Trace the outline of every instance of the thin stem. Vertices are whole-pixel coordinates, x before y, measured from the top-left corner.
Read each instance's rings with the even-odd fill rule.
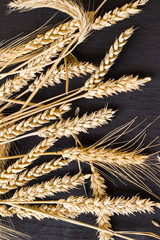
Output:
[[[95,16],[98,12],[107,1],[108,0],[104,0],[99,6],[96,10],[95,12]]]
[[[2,145],[16,141],[20,140],[21,139],[29,137],[38,135],[38,132],[35,132],[31,133],[24,135],[21,136],[16,138],[10,139],[8,141],[0,142],[0,145]]]
[[[15,159],[24,157],[26,154],[22,154],[20,155],[8,156],[4,157],[0,157],[0,160],[4,160]],[[60,151],[56,152],[49,152],[41,153],[40,156],[45,156],[56,155],[60,155]]]
[[[160,236],[157,235],[153,233],[149,232],[142,232],[128,231],[116,231],[116,233],[124,234],[128,234],[129,236],[129,234],[136,235],[141,235],[151,237],[158,239],[160,239]]]
[[[1,96],[0,100],[5,102],[18,104],[23,105],[24,105],[25,101],[18,100],[14,99],[11,99],[3,98]],[[34,106],[36,104],[31,102],[29,104],[30,106]],[[44,105],[41,105],[39,106],[44,107]]]
[[[67,59],[65,56],[64,60],[66,75],[66,94],[68,94],[69,86],[69,77],[68,70]]]

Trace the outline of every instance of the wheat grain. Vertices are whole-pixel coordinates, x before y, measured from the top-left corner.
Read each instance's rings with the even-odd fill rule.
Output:
[[[13,79],[9,79],[5,81],[5,82],[0,88],[0,97],[9,97],[14,93],[20,91],[23,87],[27,86],[29,81],[33,79],[36,75],[37,72],[42,72],[45,66],[49,64],[51,64],[52,60],[53,57],[57,56],[58,52],[60,52],[64,47],[68,42],[69,44],[70,39],[66,39],[65,41],[58,42],[58,43],[52,46],[52,44],[46,51],[46,49],[41,53],[37,55],[29,61],[28,60],[27,65],[24,69],[22,68],[20,69],[20,73],[17,74]]]
[[[75,76],[80,78],[81,74],[85,75],[88,73],[92,74],[94,70],[95,72],[96,67],[92,64],[83,62],[78,62],[80,63],[74,63],[68,64],[67,69],[68,67],[68,77],[71,79]],[[50,76],[45,82],[43,86],[43,87],[54,86],[56,82],[56,84],[62,83],[61,82],[61,80],[66,80],[66,72],[64,64],[63,66],[62,64],[59,68],[55,69],[53,73]],[[45,76],[43,73],[39,76],[41,77],[36,78],[34,82],[33,83],[29,85],[29,91],[33,92],[38,85],[43,79]]]
[[[119,93],[120,92],[125,92],[139,89],[140,86],[144,86],[144,84],[152,80],[150,79],[152,78],[148,77],[141,79],[139,79],[138,76],[133,77],[133,75],[125,76],[125,75],[118,79],[119,80],[110,79],[106,82],[101,82],[96,86],[92,88],[88,89],[88,90],[85,96],[87,98],[92,98],[94,97],[101,98],[104,96],[108,96]]]
[[[106,187],[104,178],[102,177],[94,167],[92,163],[90,163],[91,165],[92,174],[91,175],[91,187],[93,191],[93,197],[97,198],[102,199],[107,196],[106,189],[108,187]],[[107,230],[111,229],[111,224],[109,222],[110,219],[109,216],[105,215],[101,216],[101,215],[97,218],[96,222],[97,221],[99,227]],[[110,234],[99,231],[99,239],[101,240],[105,240],[110,239],[111,235]]]
[[[12,126],[7,127],[4,129],[0,131],[0,141],[7,141],[7,139],[11,139],[15,138],[15,137],[23,134],[28,131],[30,131],[37,127],[39,127],[43,124],[50,122],[52,120],[56,120],[57,118],[61,118],[62,115],[66,112],[70,110],[70,104],[63,104],[65,105],[61,105],[59,108],[55,108],[49,109],[41,113],[26,120],[24,120],[17,124],[13,124]]]
[[[97,84],[101,82],[104,76],[106,75],[110,68],[114,63],[118,56],[122,50],[127,41],[131,36],[133,34],[134,30],[133,28],[130,28],[128,29],[122,33],[121,34],[119,37],[110,48],[108,53],[107,53],[105,57],[101,62],[98,69],[85,83],[85,86],[82,88],[86,91],[87,91],[97,86]]]

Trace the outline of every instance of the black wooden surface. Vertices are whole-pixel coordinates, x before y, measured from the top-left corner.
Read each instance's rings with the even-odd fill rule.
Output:
[[[73,110],[69,115],[74,116],[74,111],[78,105],[82,114],[87,111],[90,112],[101,108],[106,104],[115,109],[119,109],[116,116],[110,124],[97,129],[89,131],[87,135],[81,134],[80,139],[84,145],[89,145],[102,137],[107,133],[117,127],[131,120],[137,116],[137,123],[147,118],[146,122],[140,126],[135,130],[135,134],[142,129],[160,115],[160,25],[160,0],[151,0],[144,8],[143,12],[119,23],[114,26],[92,33],[85,42],[78,46],[74,52],[78,60],[93,62],[94,64],[98,65],[111,45],[119,34],[126,29],[134,25],[137,29],[131,38],[106,78],[113,77],[116,79],[125,74],[138,74],[142,77],[148,76],[152,76],[152,81],[142,88],[142,91],[135,91],[131,93],[124,93],[109,98],[89,100],[78,100],[73,105]],[[34,219],[32,220],[25,219],[22,221],[15,216],[12,220],[16,230],[29,234],[33,240],[58,240],[66,240],[97,239],[96,231],[85,228],[72,225],[64,222],[46,219],[40,222]],[[8,0],[1,0],[0,5],[0,41],[11,38],[21,33],[25,35],[36,29],[46,22],[56,11],[49,9],[39,9],[24,13],[14,12],[6,16]],[[151,220],[154,219],[160,222],[159,214],[158,210],[156,215],[150,214],[137,214],[131,217],[125,216],[116,216],[112,217],[113,230],[151,231],[160,235],[159,229],[152,225]],[[116,186],[106,180],[106,183],[108,187],[107,191],[112,196],[131,196],[138,193],[143,197],[150,197],[155,200],[152,196],[132,184],[127,183],[127,185],[123,184],[116,180]],[[148,129],[145,143],[147,144],[160,134],[160,120],[158,120]],[[41,90],[39,94],[35,97],[35,101],[40,100],[42,96],[46,98],[64,90],[64,83],[60,86],[46,90]],[[38,139],[33,138],[24,140],[17,144],[19,151],[23,153],[28,151],[37,143]],[[130,1],[124,0],[108,0],[104,6],[102,12],[109,11]],[[55,145],[55,150],[73,146],[74,142],[72,138],[68,139],[64,138]],[[70,168],[65,168],[58,173],[62,176],[69,171],[72,175],[78,171],[76,164],[71,164]],[[79,217],[80,220],[88,223],[95,224],[95,217],[88,215]],[[67,16],[59,12],[50,23],[54,24],[62,20]],[[71,82],[70,88],[81,86],[84,81],[77,79]],[[151,187],[156,194],[159,195],[159,188],[147,179],[147,184]],[[72,194],[84,195],[83,188],[76,191],[72,191]],[[48,179],[56,173],[51,173],[41,180]],[[64,195],[60,194],[55,197],[55,199],[68,196],[68,194]],[[95,9],[101,2],[101,0],[95,0]],[[151,239],[153,238],[136,236],[136,239]],[[93,10],[93,2],[90,0],[90,10]],[[88,169],[85,164],[82,169],[87,173]],[[86,10],[89,5],[89,1],[85,1]],[[88,184],[87,186],[88,194],[91,195]]]

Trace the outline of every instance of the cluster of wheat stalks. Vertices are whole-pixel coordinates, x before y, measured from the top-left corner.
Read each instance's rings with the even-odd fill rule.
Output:
[[[137,0],[107,13],[102,16],[96,17],[99,9],[94,12],[86,12],[81,4],[70,0],[15,0],[8,5],[11,11],[16,9],[24,11],[42,7],[54,8],[68,14],[72,19],[60,24],[56,27],[34,37],[30,36],[1,47],[0,52],[0,64],[1,70],[0,79],[7,78],[0,88],[1,105],[0,152],[1,165],[0,180],[0,194],[6,194],[11,190],[16,190],[11,198],[5,195],[0,202],[0,216],[5,217],[11,217],[15,214],[23,220],[24,217],[42,219],[47,217],[57,219],[98,230],[100,240],[112,239],[116,237],[127,239],[133,239],[124,234],[139,234],[159,238],[154,233],[147,233],[120,232],[111,230],[110,218],[115,214],[132,214],[138,212],[153,212],[155,207],[160,208],[160,203],[134,196],[132,198],[116,197],[112,198],[107,195],[105,180],[98,170],[97,165],[114,174],[124,175],[124,178],[136,184],[158,198],[143,182],[136,170],[143,172],[159,185],[159,180],[150,168],[149,161],[149,156],[142,153],[145,148],[139,146],[133,150],[134,143],[145,136],[143,130],[136,138],[120,147],[113,147],[112,144],[121,136],[129,132],[134,120],[115,130],[93,145],[88,147],[83,147],[77,136],[81,132],[86,133],[88,129],[97,127],[108,123],[117,112],[107,107],[92,113],[66,119],[62,116],[71,109],[73,101],[82,98],[91,99],[95,97],[100,98],[122,92],[132,91],[150,81],[150,77],[142,78],[133,75],[123,76],[118,79],[110,79],[104,81],[105,76],[119,55],[134,31],[133,26],[120,34],[104,57],[99,66],[95,66],[91,63],[78,61],[72,53],[76,46],[86,39],[92,30],[100,30],[140,12],[140,7],[146,4],[149,0]],[[37,135],[40,140],[37,146],[33,147],[29,152],[22,155],[6,156],[11,142]],[[48,181],[30,185],[30,181],[70,164],[73,161],[77,161],[80,172],[74,176],[54,177]],[[65,192],[76,188],[81,185],[85,188],[85,183],[89,178],[94,197],[80,196],[71,196],[66,199],[52,200],[45,200],[46,197],[51,197],[60,192]],[[41,88],[54,86],[66,80],[66,92],[35,104],[34,97]],[[72,136],[75,140],[76,146],[71,148],[47,152],[63,136],[68,137]],[[97,216],[97,226],[90,225],[76,220],[77,215],[91,213]],[[84,85],[69,92],[69,82],[74,77],[80,77],[90,74]],[[53,160],[32,166],[31,165],[42,156],[54,156]],[[91,173],[84,175],[80,167],[81,162],[85,162],[90,165]],[[17,111],[8,115],[4,114],[7,108],[11,108],[13,104],[17,106]],[[27,93],[29,97],[25,102],[23,98]],[[11,163],[4,164],[9,158]],[[129,173],[136,175],[135,180]],[[9,66],[11,70],[7,71]]]

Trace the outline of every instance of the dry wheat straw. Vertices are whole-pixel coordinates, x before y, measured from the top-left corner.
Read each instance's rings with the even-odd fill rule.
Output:
[[[122,50],[127,41],[131,36],[133,34],[134,30],[133,28],[130,28],[128,29],[122,33],[121,34],[119,37],[110,48],[108,53],[107,53],[105,57],[101,62],[98,69],[86,82],[85,85],[84,90],[88,91],[89,90],[97,86],[98,82],[99,84],[105,75],[106,75],[110,68],[112,66]]]
[[[96,86],[92,88],[88,89],[88,91],[85,96],[87,98],[92,98],[94,97],[101,98],[104,96],[108,96],[119,93],[120,92],[125,92],[139,89],[141,87],[139,86],[144,86],[144,84],[152,80],[150,79],[152,78],[148,77],[142,79],[138,78],[138,76],[133,77],[133,75],[128,75],[130,76],[123,76],[117,80],[111,79],[105,82],[101,82]]]
[[[80,62],[78,63],[74,63],[68,64],[67,69],[68,67],[68,76],[71,80],[74,76],[79,77],[82,75],[86,75],[88,73],[93,73],[96,69],[96,67],[92,64],[85,62]],[[66,72],[65,67],[66,66],[62,65],[60,67],[54,70],[54,71],[46,81],[43,86],[44,87],[53,86],[56,84],[62,83],[61,82],[61,80],[66,80]],[[43,73],[39,76],[41,77],[36,78],[34,82],[33,83],[29,85],[29,91],[33,92],[38,85],[43,79],[45,76]]]
[[[96,112],[92,113],[91,114],[87,116],[87,114],[84,115],[80,118],[77,117],[71,120],[61,121],[54,124],[48,127],[43,128],[41,131],[41,136],[45,136],[50,138],[45,139],[41,142],[27,154],[21,159],[17,160],[15,163],[10,166],[0,174],[0,184],[1,190],[0,188],[0,193],[3,193],[9,191],[6,189],[12,189],[16,186],[12,186],[12,179],[15,179],[15,174],[17,174],[21,172],[34,161],[43,153],[53,145],[56,141],[56,137],[60,138],[63,136],[68,136],[66,137],[72,136],[79,133],[80,132],[85,132],[89,128],[95,128],[102,125],[107,123],[107,121],[110,121],[113,116],[115,112],[110,109],[109,109],[105,108]],[[16,185],[16,183],[14,180],[14,185]]]
[[[56,120],[57,118],[61,118],[62,115],[66,112],[70,110],[70,104],[63,104],[65,105],[61,105],[59,108],[55,108],[49,109],[44,112],[37,115],[29,118],[29,119],[21,121],[20,123],[7,127],[0,131],[0,141],[7,141],[7,139],[11,139],[15,138],[15,137],[25,133],[25,132],[30,131],[37,127],[39,127],[43,124],[50,122],[52,120]]]

